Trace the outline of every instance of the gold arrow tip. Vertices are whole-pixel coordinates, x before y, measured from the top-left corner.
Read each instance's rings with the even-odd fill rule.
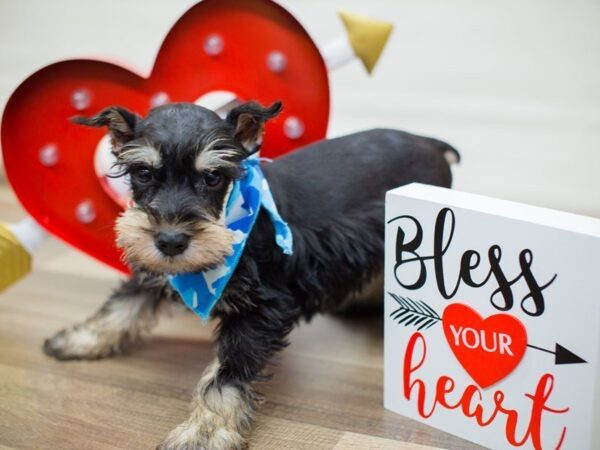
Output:
[[[356,55],[362,62],[368,73],[372,73],[375,66],[387,42],[393,27],[391,23],[356,14],[345,12],[340,12],[339,14],[347,33],[349,41]]]
[[[0,222],[0,292],[28,273],[31,269],[31,257],[8,227]]]

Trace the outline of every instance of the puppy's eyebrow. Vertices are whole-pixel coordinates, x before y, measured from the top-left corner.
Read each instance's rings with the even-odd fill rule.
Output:
[[[240,156],[240,152],[239,149],[231,148],[215,148],[217,145],[227,143],[229,139],[215,139],[202,148],[196,157],[195,164],[196,170],[200,172],[213,169],[227,167],[235,167],[236,163],[234,162],[235,158]]]
[[[159,150],[149,145],[143,145],[141,146],[124,146],[118,153],[118,159],[120,163],[129,164],[141,164],[156,168],[160,168],[162,165],[162,159]]]

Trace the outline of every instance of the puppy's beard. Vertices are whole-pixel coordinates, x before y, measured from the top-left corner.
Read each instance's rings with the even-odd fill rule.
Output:
[[[186,232],[192,235],[188,247],[182,254],[171,257],[165,255],[156,248],[153,237],[156,230],[146,214],[142,210],[135,208],[129,208],[117,220],[115,229],[117,233],[117,246],[123,250],[125,259],[129,264],[147,271],[170,274],[195,272],[212,268],[223,263],[226,257],[231,254],[234,237],[233,233],[217,221],[205,221],[185,228]]]

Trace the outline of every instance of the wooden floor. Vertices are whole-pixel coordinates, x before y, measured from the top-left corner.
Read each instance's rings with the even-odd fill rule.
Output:
[[[36,255],[36,267],[32,274],[0,295],[0,449],[152,449],[170,429],[185,418],[191,393],[204,367],[212,357],[211,335],[212,325],[203,326],[195,315],[185,313],[164,318],[158,329],[129,355],[95,362],[58,362],[44,355],[41,350],[43,339],[62,327],[83,319],[101,304],[117,281],[115,273],[52,239]],[[290,347],[281,354],[272,380],[261,387],[267,399],[260,410],[252,440],[251,449],[422,449],[434,448],[471,449],[476,446],[385,410],[382,405],[382,322],[380,318],[358,320],[321,317],[308,324],[304,324],[292,334]],[[16,220],[23,215],[7,185],[0,179],[0,220]]]

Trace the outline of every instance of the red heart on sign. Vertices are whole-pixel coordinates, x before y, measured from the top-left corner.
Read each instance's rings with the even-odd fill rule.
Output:
[[[121,209],[102,187],[94,169],[94,154],[105,132],[74,125],[67,120],[74,115],[91,115],[110,105],[118,104],[144,115],[150,107],[163,102],[193,102],[210,92],[227,90],[243,100],[255,99],[266,105],[280,98],[285,108],[278,118],[267,124],[262,156],[275,157],[300,146],[325,137],[329,113],[329,91],[327,70],[318,49],[300,24],[283,8],[268,0],[205,0],[191,8],[172,28],[163,42],[150,76],[146,78],[117,65],[93,60],[71,60],[50,65],[35,73],[19,86],[8,101],[2,120],[2,148],[6,171],[13,188],[26,210],[51,233],[111,266],[128,272],[114,243],[114,222]]]
[[[499,381],[509,375],[521,361],[527,346],[527,334],[524,325],[516,318],[507,314],[496,314],[484,319],[473,309],[464,304],[450,304],[444,311],[442,319],[444,333],[449,345],[459,362],[476,383],[483,388],[487,387]]]

